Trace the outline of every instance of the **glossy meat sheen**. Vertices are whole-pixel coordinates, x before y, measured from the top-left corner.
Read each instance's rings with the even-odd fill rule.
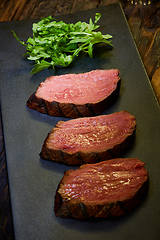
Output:
[[[37,90],[36,94],[35,94],[37,98],[47,100],[45,101],[51,102],[55,101],[61,103],[73,103],[79,105],[90,103],[96,103],[102,101],[110,95],[115,90],[117,86],[117,82],[119,81],[119,72],[116,68],[111,70],[94,70],[90,72],[78,74],[69,74],[57,76],[52,76],[48,78],[42,83],[40,85]]]
[[[121,111],[113,114],[87,118],[81,118],[64,122],[59,122],[56,129],[55,127],[49,135],[46,144],[48,149],[61,150],[68,153],[72,154],[78,152],[102,152],[108,150],[106,149],[111,149],[115,146],[123,142],[128,136],[132,134],[135,128],[136,122],[135,117],[129,113],[125,111]]]
[[[79,169],[75,170],[71,170],[66,173],[59,188],[58,192],[61,196],[63,200],[68,201],[79,201],[83,203],[96,203],[101,204],[122,201],[133,198],[136,193],[147,180],[148,177],[146,169],[144,167],[144,163],[139,160],[135,158],[131,158],[125,159],[120,158],[101,162],[96,164],[90,164],[82,165]]]

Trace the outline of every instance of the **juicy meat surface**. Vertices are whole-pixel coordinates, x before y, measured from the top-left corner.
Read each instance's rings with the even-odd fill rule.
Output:
[[[56,131],[54,131],[54,137],[50,136],[50,141],[48,141],[48,147],[54,147],[54,149],[61,149],[70,153],[74,153],[78,151],[83,151],[87,152],[94,151],[103,151],[107,148],[111,148],[115,145],[121,143],[127,135],[131,134],[135,125],[135,118],[128,113],[129,112],[122,112],[116,113],[109,115],[104,115],[96,117],[84,119],[79,119],[73,120],[59,124],[59,129]]]
[[[27,102],[27,106],[32,109],[36,110],[44,114],[47,114],[53,116],[60,116],[72,118],[84,117],[97,115],[104,111],[108,107],[111,105],[116,98],[119,90],[119,69],[112,69],[110,70],[94,70],[89,72],[76,74],[68,74],[57,76],[52,76],[48,78],[43,82],[39,86],[36,92],[33,93],[29,98]]]
[[[83,210],[86,210],[85,216],[92,217],[107,217],[109,212],[111,213],[112,208],[113,207],[109,208],[110,205],[114,206],[114,210],[113,215],[122,215],[122,209],[119,209],[119,203],[126,203],[135,197],[138,192],[142,187],[148,178],[147,170],[144,167],[144,163],[138,159],[134,158],[118,158],[94,164],[88,164],[82,165],[79,169],[75,170],[70,170],[65,173],[63,177],[57,190],[57,194],[55,202],[55,212],[57,216],[65,217],[69,216],[77,218],[84,218],[84,211],[80,217],[78,213],[76,217],[75,207],[79,208],[79,212],[83,212],[79,204],[83,205]],[[96,207],[101,206],[101,213],[96,211]],[[65,207],[69,209],[69,211],[64,211]],[[115,211],[116,206],[119,212]],[[61,203],[59,203],[60,197],[61,199]],[[95,206],[95,213],[93,210]],[[71,211],[73,206],[73,212]]]
[[[37,90],[36,97],[43,99],[49,102],[55,101],[61,103],[71,103],[78,104],[95,103],[103,100],[112,93],[115,89],[119,80],[119,72],[116,68],[111,70],[94,70],[90,72],[77,74],[69,74],[57,76],[52,76],[48,78],[43,82],[42,82]]]
[[[125,111],[119,112],[107,115],[101,115],[96,117],[82,118],[71,120],[64,122],[60,121],[52,130],[49,134],[44,143],[41,154],[42,158],[58,161],[62,160],[57,158],[62,157],[62,154],[58,156],[56,153],[54,156],[54,151],[61,151],[64,153],[68,154],[68,158],[75,155],[75,157],[80,158],[75,154],[80,153],[90,154],[93,153],[103,153],[113,149],[117,146],[121,145],[133,132],[135,129],[136,121],[134,116],[129,113]],[[66,156],[64,156],[64,162],[66,163]],[[77,164],[78,159],[75,162]],[[73,162],[70,164],[75,164]]]

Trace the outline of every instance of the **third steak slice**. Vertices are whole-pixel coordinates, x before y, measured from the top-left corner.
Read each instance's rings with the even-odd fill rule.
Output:
[[[56,216],[65,217],[71,217],[79,219],[98,218],[107,218],[113,216],[115,217],[123,215],[130,211],[136,206],[140,203],[145,195],[147,189],[148,175],[147,171],[144,167],[144,163],[138,159],[134,158],[118,158],[94,164],[88,164],[82,165],[79,169],[66,171],[57,189],[55,200],[55,205],[54,207]]]
[[[48,114],[52,116],[64,116],[68,117],[75,118],[83,116],[92,116],[100,113],[106,108],[107,104],[111,102],[116,95],[118,87],[119,77],[119,70],[115,69],[109,70],[94,70],[89,72],[76,74],[68,74],[57,76],[52,76],[48,78],[43,82],[39,86],[36,92],[29,98],[27,102],[27,106],[42,113]]]
[[[61,121],[56,125],[48,135],[44,143],[40,154],[43,159],[54,160],[52,161],[61,162],[70,165],[80,165],[84,163],[93,163],[112,158],[117,157],[123,150],[129,141],[130,137],[133,133],[135,129],[136,123],[135,117],[126,111],[122,111],[111,114],[92,117],[81,118],[70,120],[65,122]]]

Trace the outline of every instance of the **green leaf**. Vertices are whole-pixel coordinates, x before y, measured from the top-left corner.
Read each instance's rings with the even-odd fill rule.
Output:
[[[52,64],[46,61],[42,60],[42,61],[37,63],[37,64],[34,65],[34,67],[31,72],[33,74],[37,73],[41,71],[50,67],[50,66],[54,66]]]
[[[95,19],[94,23],[96,24],[99,20],[101,18],[101,14],[100,13],[96,13],[95,18]]]
[[[93,44],[91,42],[88,47],[88,53],[91,58],[93,57]]]
[[[113,37],[111,35],[107,34],[102,36],[104,37],[103,38],[107,39],[111,39]]]
[[[21,44],[26,48],[25,56],[30,60],[35,62],[34,69],[33,67],[32,73],[36,73],[40,71],[49,67],[61,66],[64,67],[69,66],[76,57],[78,57],[81,52],[89,55],[89,57],[93,57],[93,53],[94,45],[101,43],[112,46],[112,35],[108,34],[103,35],[100,31],[96,31],[99,27],[97,23],[102,15],[100,13],[96,13],[94,21],[90,18],[89,23],[85,22],[79,21],[75,23],[66,23],[62,21],[56,21],[50,16],[43,18],[38,22],[33,24],[32,28],[33,36],[28,38],[26,42],[20,40],[14,31],[12,31],[13,35],[17,40]]]

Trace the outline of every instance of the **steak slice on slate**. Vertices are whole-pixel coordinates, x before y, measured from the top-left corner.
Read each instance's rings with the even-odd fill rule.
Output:
[[[39,86],[36,92],[31,95],[27,102],[27,106],[30,108],[49,115],[54,116],[64,116],[74,118],[85,116],[93,116],[100,113],[112,102],[113,98],[116,94],[117,84],[120,80],[119,75],[119,70],[115,69],[110,70],[94,70],[86,73],[74,74],[68,74],[57,76],[52,76],[48,78],[43,82]]]
[[[109,159],[120,156],[130,141],[128,141],[133,133],[135,129],[136,123],[135,117],[129,113],[125,111],[120,111],[112,114],[93,117],[80,118],[67,121],[59,121],[57,125],[50,132],[45,140],[40,154],[41,158],[51,160],[58,162],[64,163],[68,165],[80,165],[84,163],[93,163]]]
[[[66,171],[58,187],[56,192],[54,208],[56,216],[63,217],[68,217],[80,219],[99,218],[105,218],[119,216],[123,215],[130,211],[141,202],[145,195],[147,187],[147,182],[148,176],[147,171],[144,167],[144,163],[136,158],[119,158],[115,159],[109,160],[94,164],[88,164],[82,165],[79,169],[75,170],[70,170]]]

